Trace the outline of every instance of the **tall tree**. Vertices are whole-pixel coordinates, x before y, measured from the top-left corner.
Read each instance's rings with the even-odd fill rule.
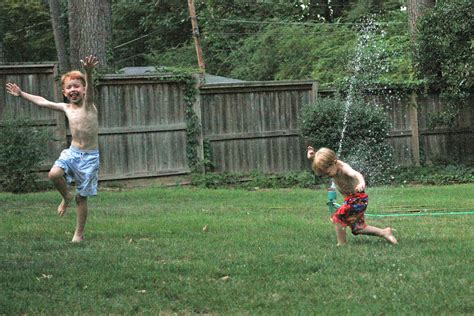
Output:
[[[68,71],[70,68],[69,57],[68,59],[66,40],[66,31],[65,24],[60,17],[62,17],[60,4],[60,0],[48,0],[50,11],[56,48],[58,57],[60,71],[63,72]]]
[[[410,30],[412,41],[414,42],[416,41],[417,27],[416,23],[418,19],[425,13],[427,9],[434,7],[436,0],[407,0],[407,7],[409,23]]]
[[[80,1],[74,0],[68,0],[68,14],[70,42],[70,63],[73,68],[79,68],[80,64],[79,60],[86,55],[92,54],[97,56],[99,62],[103,67],[107,67],[107,57],[111,43],[112,34],[111,23],[111,4],[109,0],[84,0]]]

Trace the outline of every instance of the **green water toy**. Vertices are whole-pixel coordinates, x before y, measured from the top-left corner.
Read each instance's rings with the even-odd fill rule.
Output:
[[[327,200],[328,212],[332,214],[333,213],[340,207],[340,204],[336,203],[337,194],[336,189],[334,183],[327,189]]]

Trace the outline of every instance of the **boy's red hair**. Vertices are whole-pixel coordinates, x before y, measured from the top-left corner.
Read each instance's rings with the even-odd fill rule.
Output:
[[[64,89],[64,83],[65,85],[66,80],[80,80],[84,86],[86,86],[86,82],[84,74],[82,72],[75,70],[76,71],[71,71],[62,75],[61,78],[61,85]]]

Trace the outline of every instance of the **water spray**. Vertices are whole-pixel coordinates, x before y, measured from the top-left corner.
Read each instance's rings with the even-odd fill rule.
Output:
[[[351,64],[351,68],[354,74],[349,79],[349,87],[347,96],[345,102],[342,128],[340,136],[338,149],[336,154],[339,158],[342,151],[345,134],[349,118],[350,108],[354,102],[359,87],[358,86],[359,76],[364,74],[363,65],[366,61],[363,54],[365,49],[369,44],[375,30],[373,23],[369,23],[359,34],[356,47],[354,59]],[[341,206],[335,202],[337,196],[335,184],[333,180],[327,191],[327,198],[328,212],[332,214]]]

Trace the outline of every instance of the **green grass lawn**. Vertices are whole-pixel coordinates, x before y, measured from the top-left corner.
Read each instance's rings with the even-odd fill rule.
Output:
[[[389,187],[369,188],[369,214],[420,214],[425,216],[367,217],[367,223],[379,227],[392,226],[400,243],[394,247],[378,237],[348,235],[348,246],[337,248],[333,225],[329,222],[325,202],[326,195],[324,190],[280,189],[248,191],[233,189],[221,190],[186,188],[145,188],[117,191],[103,190],[89,201],[90,212],[86,229],[86,240],[80,244],[70,244],[75,221],[75,204],[62,219],[54,213],[60,198],[56,192],[16,195],[0,193],[0,314],[136,314],[198,314],[438,314],[474,314],[473,267],[473,215],[424,215],[428,213],[474,212],[474,184],[445,186]],[[201,230],[206,223],[209,227],[208,233]]]

